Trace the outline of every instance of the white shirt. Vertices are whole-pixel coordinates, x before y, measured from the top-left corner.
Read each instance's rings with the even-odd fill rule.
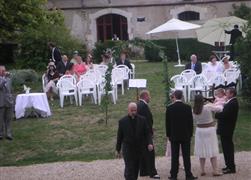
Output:
[[[223,71],[223,69],[221,65],[217,62],[216,63],[214,66],[211,62],[209,62],[206,70],[208,72],[222,73]]]

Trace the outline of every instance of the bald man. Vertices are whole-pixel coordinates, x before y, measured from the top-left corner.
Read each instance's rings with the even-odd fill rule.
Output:
[[[11,125],[12,109],[14,102],[13,97],[11,93],[11,81],[9,73],[6,72],[5,66],[1,66],[0,64],[0,139],[1,141],[4,137],[5,136],[7,140],[12,140]]]
[[[149,151],[152,151],[153,149],[152,141],[150,131],[145,119],[145,118],[137,114],[137,104],[133,102],[131,102],[128,106],[128,114],[119,121],[119,125],[117,135],[117,141],[116,148],[117,156],[120,157],[123,152],[123,156],[125,164],[124,176],[126,180],[137,180],[139,172],[139,168],[140,160],[145,147],[146,146]],[[145,142],[147,142],[147,146],[146,144]],[[122,148],[122,153],[121,151]]]
[[[186,63],[185,69],[191,69],[195,71],[197,73],[195,74],[200,74],[202,71],[202,67],[201,63],[197,60],[197,56],[194,54],[193,53],[190,57],[191,62],[187,64]]]

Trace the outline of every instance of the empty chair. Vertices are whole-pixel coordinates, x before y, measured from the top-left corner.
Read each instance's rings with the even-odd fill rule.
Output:
[[[100,83],[98,90],[98,102],[99,106],[101,104],[102,96],[106,94],[105,89],[105,81],[101,82],[103,83]],[[112,97],[113,103],[116,104],[116,93],[115,95],[116,91],[113,83],[111,81],[111,89],[112,90],[108,91],[108,95],[111,95]]]
[[[95,68],[95,70],[99,72],[102,77],[105,77],[106,72],[108,68],[108,66],[106,65],[97,65]]]
[[[92,95],[92,97],[94,101],[95,104],[97,104],[97,97],[96,86],[94,82],[88,79],[83,79],[81,80],[77,83],[77,87],[79,100],[79,104],[81,107],[82,103],[83,95]]]
[[[194,76],[191,80],[191,83],[189,87],[188,85],[188,101],[190,101],[191,96],[192,92],[198,92],[203,93],[205,97],[208,97],[208,87],[207,78],[203,75],[202,74]]]
[[[115,67],[117,68],[121,68],[123,70],[124,74],[124,80],[128,80],[129,78],[130,73],[130,69],[125,65],[119,65]]]
[[[170,81],[174,83],[174,87],[170,89],[174,91],[177,90],[181,90],[183,92],[184,100],[187,101],[187,81],[186,77],[185,77],[181,75],[176,75],[172,77],[171,77]]]
[[[70,75],[64,75],[60,77],[60,80],[64,79],[68,80],[74,84],[75,86],[77,82],[77,81],[75,77],[76,76]]]
[[[72,104],[72,96],[74,96],[76,104],[77,105],[78,105],[77,100],[77,89],[76,84],[73,83],[73,82],[66,78],[61,79],[61,77],[57,84],[57,86],[59,90],[60,106],[62,108],[63,108],[64,102],[64,97],[66,96],[70,96],[70,101]]]
[[[226,80],[226,86],[234,86],[236,87],[238,81],[239,75],[239,71],[235,70],[237,69],[231,68],[233,69],[228,69],[224,71],[224,76]]]
[[[116,87],[115,87],[117,91],[118,85],[122,85],[121,86],[122,95],[124,95],[124,70],[120,68],[114,68],[112,71],[112,80],[114,84]]]
[[[194,76],[196,76],[196,72],[194,70],[190,69],[187,69],[181,72],[182,77],[183,76],[186,77],[188,85],[192,84],[191,83],[191,81]]]

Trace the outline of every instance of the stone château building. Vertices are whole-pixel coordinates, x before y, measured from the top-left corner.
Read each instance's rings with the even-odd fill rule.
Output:
[[[62,10],[65,16],[65,22],[67,26],[71,31],[72,34],[90,47],[94,46],[95,42],[110,39],[115,34],[122,40],[132,39],[136,37],[152,39],[161,38],[171,38],[175,35],[171,33],[162,33],[154,35],[146,35],[145,33],[172,18],[176,18],[198,24],[203,24],[206,20],[217,17],[229,16],[229,14],[233,9],[232,4],[241,5],[239,4],[244,3],[251,8],[251,0],[48,0],[47,5],[48,9],[57,8]],[[194,31],[179,32],[179,37],[187,38],[190,37],[195,37]]]

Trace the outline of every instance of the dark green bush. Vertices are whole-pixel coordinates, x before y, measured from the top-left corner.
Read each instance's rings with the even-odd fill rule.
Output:
[[[197,41],[197,39],[192,39],[188,38],[190,39],[179,39],[178,41],[179,45],[180,55],[182,61],[189,61],[189,59],[190,55],[194,53],[198,55],[198,59],[201,61],[208,61],[209,57],[214,49],[214,47]],[[152,42],[164,48],[163,51],[164,49],[165,54],[170,61],[177,61],[178,57],[177,59],[176,44],[175,39],[167,39],[165,40],[152,40]],[[161,60],[158,56],[157,49],[150,49],[146,48],[145,51],[145,56],[147,60],[154,61],[161,61]]]

